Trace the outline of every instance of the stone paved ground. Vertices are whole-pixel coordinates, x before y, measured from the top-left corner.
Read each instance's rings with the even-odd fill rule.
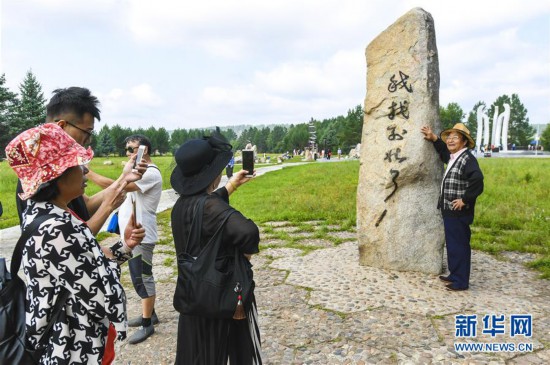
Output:
[[[264,364],[550,364],[550,298],[549,281],[538,279],[536,273],[524,267],[521,262],[533,257],[510,253],[501,261],[484,253],[474,251],[471,289],[465,292],[448,292],[435,275],[407,272],[399,272],[359,266],[356,240],[354,232],[340,231],[338,226],[323,226],[323,222],[309,222],[312,229],[305,231],[284,222],[271,222],[262,226],[262,250],[253,259],[257,287],[256,291],[262,336]],[[171,305],[176,273],[172,243],[157,247],[153,272],[159,281],[157,309],[161,322],[151,338],[139,345],[130,345],[125,341],[117,344],[117,364],[172,364],[174,359],[177,335],[177,314]],[[533,346],[533,352],[505,352],[499,353],[455,352],[454,342],[499,343],[527,343]],[[509,317],[513,314],[531,314],[533,319],[533,334],[531,338],[509,336]],[[478,336],[469,340],[456,339],[456,314],[476,315]],[[481,334],[483,328],[482,317],[488,314],[505,314],[506,334],[493,336]],[[130,317],[139,314],[139,301],[130,285],[126,285],[129,302]],[[294,237],[302,237],[299,245],[287,243],[276,234],[281,231],[290,232]],[[330,230],[323,238],[315,238],[314,231]],[[127,271],[123,280],[129,284]]]

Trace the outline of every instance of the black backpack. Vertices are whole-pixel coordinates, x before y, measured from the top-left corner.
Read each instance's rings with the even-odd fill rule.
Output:
[[[46,220],[55,216],[52,215],[43,215],[33,220],[21,235],[14,249],[11,262],[10,271],[7,270],[5,259],[0,257],[0,364],[33,364],[39,361],[50,337],[50,332],[69,296],[69,291],[65,289],[59,297],[53,309],[52,316],[38,344],[38,350],[31,349],[27,346],[25,328],[25,317],[26,283],[18,276],[24,245],[34,231]]]

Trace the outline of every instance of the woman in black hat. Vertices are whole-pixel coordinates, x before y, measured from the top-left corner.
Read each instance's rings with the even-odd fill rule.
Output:
[[[223,242],[217,257],[231,255],[236,246],[248,258],[259,251],[259,230],[255,223],[230,206],[228,196],[249,179],[244,176],[248,173],[245,169],[235,173],[225,186],[216,190],[221,180],[221,175],[232,156],[231,146],[221,134],[215,132],[212,136],[188,141],[177,150],[175,156],[177,164],[171,175],[171,186],[181,195],[173,207],[171,219],[173,236],[178,257],[185,252],[194,257],[198,256],[201,250],[214,234],[228,212],[233,211],[222,229]],[[253,291],[244,305],[246,320],[222,319],[215,319],[182,314],[181,298],[186,295],[181,285],[177,285],[174,297],[174,308],[180,312],[177,346],[176,364],[227,364],[228,359],[232,365],[261,364],[260,338],[255,301]],[[206,197],[202,219],[202,225],[200,242],[188,241],[196,205],[202,197]]]

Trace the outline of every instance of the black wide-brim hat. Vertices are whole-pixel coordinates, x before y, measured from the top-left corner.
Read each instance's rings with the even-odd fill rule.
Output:
[[[233,155],[231,151],[232,147],[226,139],[218,132],[214,132],[211,136],[190,140],[179,147],[175,154],[175,158],[177,165],[172,172],[170,180],[171,185],[176,192],[184,196],[194,195],[205,190],[222,172]]]

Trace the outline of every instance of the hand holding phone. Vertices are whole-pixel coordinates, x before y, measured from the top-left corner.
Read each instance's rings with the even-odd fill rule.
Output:
[[[254,169],[254,151],[252,150],[242,150],[242,156],[243,166],[242,168],[248,172],[246,176],[247,177],[253,177]]]
[[[146,149],[146,146],[144,145],[140,145],[138,148],[138,150],[135,162],[134,163],[134,169],[136,165],[141,162],[142,159]]]

